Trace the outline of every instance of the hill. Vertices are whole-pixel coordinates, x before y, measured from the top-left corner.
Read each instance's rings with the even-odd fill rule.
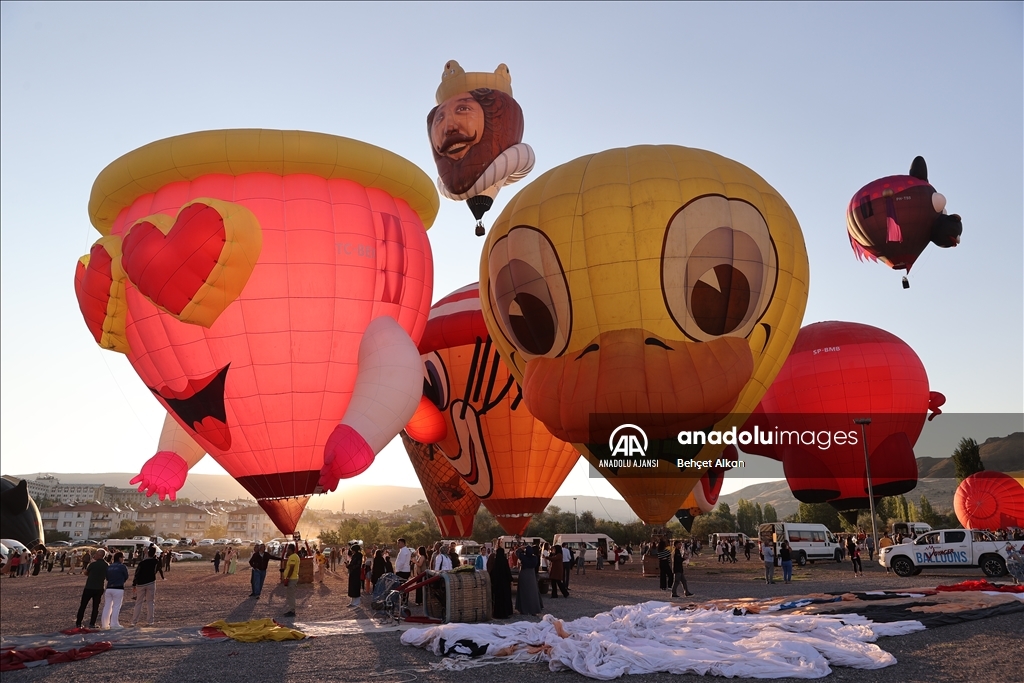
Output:
[[[981,459],[986,469],[1002,472],[1017,472],[1024,469],[1024,432],[1016,432],[1004,437],[991,437],[980,444]],[[952,458],[920,457],[918,461],[919,477],[940,478],[955,478],[955,468]]]

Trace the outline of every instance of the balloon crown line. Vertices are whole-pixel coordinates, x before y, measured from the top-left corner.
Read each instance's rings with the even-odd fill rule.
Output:
[[[455,95],[462,92],[466,92],[481,88],[488,88],[506,93],[509,97],[513,97],[510,72],[506,64],[502,63],[491,73],[483,72],[467,72],[454,60],[449,60],[445,65],[442,73],[441,82],[436,92],[435,98],[438,105]]]

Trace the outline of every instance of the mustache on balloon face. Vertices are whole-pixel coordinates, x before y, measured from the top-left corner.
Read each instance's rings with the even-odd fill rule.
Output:
[[[447,154],[452,151],[456,152],[461,150],[462,146],[471,145],[476,139],[476,135],[469,135],[459,132],[453,131],[446,136],[438,150],[438,154]],[[459,147],[459,149],[452,150],[453,147]]]

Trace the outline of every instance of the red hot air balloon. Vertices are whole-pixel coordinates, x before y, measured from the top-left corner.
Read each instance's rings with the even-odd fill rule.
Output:
[[[440,203],[430,180],[411,163],[383,149],[347,138],[297,131],[229,130],[194,133],[152,143],[115,160],[95,181],[89,208],[93,224],[104,236],[79,263],[75,287],[88,328],[100,345],[123,353],[169,415],[255,497],[282,531],[291,533],[309,497],[363,471],[412,416],[422,393],[422,368],[416,344],[425,326],[432,292],[432,262],[426,232]],[[166,448],[147,463],[137,481],[150,492],[181,486],[190,458]]]
[[[850,201],[847,212],[847,227],[852,248],[859,259],[880,260],[892,269],[909,271],[916,260],[930,242],[944,248],[958,246],[962,232],[962,223],[959,214],[947,215],[945,210],[946,200],[928,181],[926,161],[921,156],[914,158],[909,175],[884,177],[870,183],[859,190]],[[908,279],[903,277],[903,287],[909,288]]]
[[[795,498],[808,503],[829,502],[841,511],[868,507],[864,449],[860,429],[852,420],[866,417],[872,420],[867,432],[873,492],[876,497],[903,494],[915,488],[918,474],[913,447],[921,432],[930,408],[945,401],[943,395],[929,391],[927,374],[921,360],[907,344],[891,333],[864,324],[830,321],[803,326],[782,369],[743,428],[753,441],[739,446],[745,451],[780,460]]]
[[[1020,480],[1003,473],[995,471],[982,471],[969,476],[960,483],[954,495],[954,508],[956,516],[964,528],[997,530],[1009,527],[1024,527],[1024,486]]]
[[[424,399],[406,431],[417,440],[436,443],[472,490],[509,534],[523,534],[532,516],[543,511],[580,456],[573,446],[555,436],[525,408],[520,388],[495,349],[483,321],[478,286],[475,282],[441,299],[431,309],[429,320],[420,344],[425,376]]]
[[[421,443],[411,438],[406,431],[402,431],[402,440],[424,492],[429,506],[434,515],[443,538],[468,538],[472,535],[475,516],[480,506],[480,500],[436,445]]]

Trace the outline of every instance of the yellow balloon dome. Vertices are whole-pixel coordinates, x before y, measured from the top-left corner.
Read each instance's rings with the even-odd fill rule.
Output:
[[[677,434],[682,430],[724,431],[741,425],[778,373],[800,329],[808,292],[808,261],[801,231],[795,215],[780,194],[749,168],[712,152],[663,144],[607,150],[555,167],[529,184],[509,203],[488,234],[481,259],[481,298],[486,324],[502,356],[522,385],[525,404],[557,437],[572,442],[618,490],[645,523],[663,524],[669,520],[708,467],[678,466]],[[656,455],[642,470],[606,466],[608,433],[627,416],[637,420]],[[688,452],[701,461],[715,460],[725,446],[709,444]]]

